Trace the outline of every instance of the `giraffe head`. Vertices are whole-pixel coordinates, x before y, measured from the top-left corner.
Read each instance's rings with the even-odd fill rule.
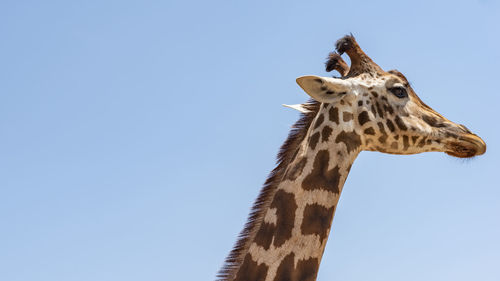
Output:
[[[396,70],[384,71],[365,54],[351,35],[344,37],[337,42],[336,47],[338,54],[332,53],[326,65],[327,71],[336,70],[341,74],[341,78],[310,76],[299,77],[296,82],[315,100],[323,104],[320,110],[334,122],[341,126],[343,130],[355,133],[361,150],[377,151],[394,154],[412,154],[431,151],[440,151],[456,157],[466,158],[483,154],[486,150],[486,143],[463,125],[452,122],[421,101],[409,84],[404,75]],[[350,68],[342,59],[339,54],[346,52],[350,58],[351,62]]]

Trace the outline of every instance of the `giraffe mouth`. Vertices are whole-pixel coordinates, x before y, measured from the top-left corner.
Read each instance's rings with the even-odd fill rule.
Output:
[[[486,144],[482,139],[475,135],[471,134],[467,134],[467,136],[460,137],[459,139],[450,141],[446,145],[446,151],[445,151],[448,155],[460,158],[468,158],[481,155],[485,153],[486,149]]]

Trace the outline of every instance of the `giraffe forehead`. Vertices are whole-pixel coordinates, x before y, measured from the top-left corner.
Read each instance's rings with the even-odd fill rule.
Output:
[[[375,77],[365,74],[361,74],[363,75],[355,76],[357,77],[348,78],[352,84],[353,90],[358,92],[363,91],[369,88],[373,89],[374,90],[379,90],[384,89],[387,82],[390,78],[391,77],[385,76],[375,76]]]
[[[388,86],[393,85],[399,83],[405,86],[407,86],[409,83],[405,76],[398,71],[392,70],[383,74],[375,74],[377,75],[369,74],[361,74],[354,77],[348,78],[352,84],[365,87],[381,87],[385,88]]]

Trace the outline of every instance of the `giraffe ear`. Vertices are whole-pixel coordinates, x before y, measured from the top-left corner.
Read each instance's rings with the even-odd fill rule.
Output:
[[[317,101],[324,103],[333,103],[338,101],[344,97],[349,93],[349,82],[345,80],[337,78],[324,77],[314,76],[303,76],[296,79],[296,81],[301,88],[310,96]]]

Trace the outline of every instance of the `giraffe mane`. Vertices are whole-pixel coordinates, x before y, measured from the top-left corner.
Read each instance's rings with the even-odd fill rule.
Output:
[[[278,186],[282,180],[288,166],[295,157],[300,145],[304,139],[311,124],[320,109],[321,104],[313,99],[304,104],[304,108],[309,112],[302,113],[299,119],[292,127],[286,140],[281,147],[277,156],[277,160],[276,167],[271,171],[251,209],[251,212],[243,229],[239,234],[237,242],[225,260],[224,265],[218,273],[216,277],[218,281],[224,281],[231,280],[235,275],[239,265],[241,264],[253,238],[258,230],[263,219],[265,210],[268,208]]]

